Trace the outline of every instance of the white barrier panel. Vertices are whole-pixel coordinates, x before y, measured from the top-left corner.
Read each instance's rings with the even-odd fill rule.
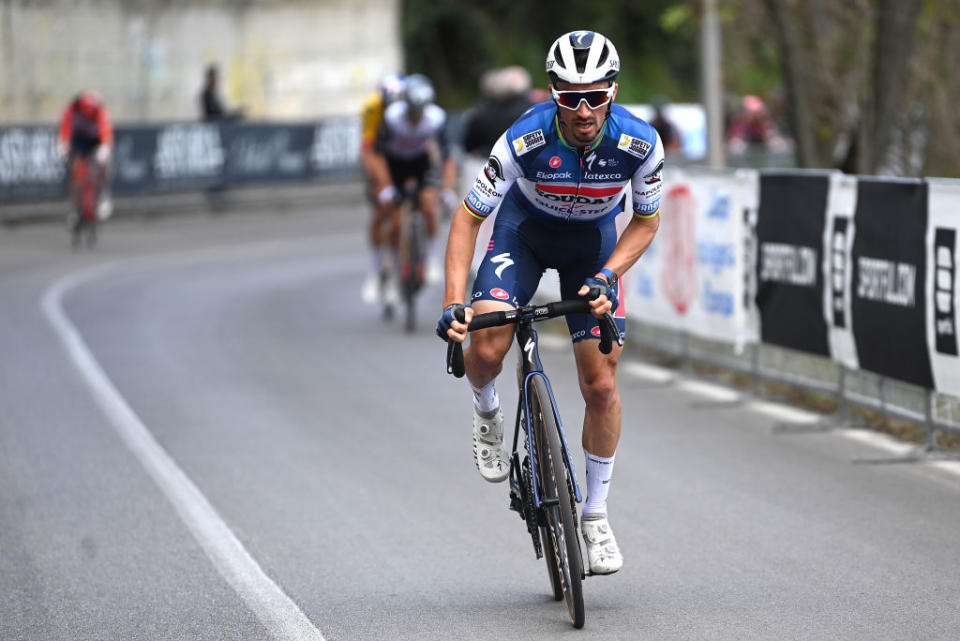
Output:
[[[928,262],[926,274],[925,293],[927,301],[927,337],[935,388],[940,392],[960,397],[960,361],[958,357],[957,314],[960,289],[956,284],[958,257],[957,239],[960,234],[960,180],[928,180],[928,226],[926,238]]]
[[[853,371],[859,368],[853,332],[852,297],[852,278],[853,272],[852,249],[855,232],[854,216],[857,202],[857,178],[837,172],[830,176],[823,244],[824,249],[822,267],[824,275],[824,313],[828,329],[831,357]]]
[[[732,342],[739,347],[756,336],[756,330],[750,320],[745,281],[751,265],[746,265],[745,220],[757,207],[757,172],[748,170],[732,171],[690,170],[665,170],[666,189],[662,202],[660,229],[652,245],[629,273],[628,317],[685,331],[705,338]]]

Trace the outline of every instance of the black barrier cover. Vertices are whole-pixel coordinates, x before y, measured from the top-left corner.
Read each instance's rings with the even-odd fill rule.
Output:
[[[50,127],[17,126],[0,128],[0,201],[31,200],[66,197],[66,177],[65,166],[57,159],[57,131]]]
[[[305,179],[313,175],[310,159],[313,142],[314,125],[283,126],[262,124],[258,125],[227,125],[222,128],[223,142],[226,148],[226,158],[225,179],[228,184],[258,181],[277,181],[295,179]]]
[[[315,123],[289,124],[252,124],[188,122],[146,126],[118,126],[115,131],[112,189],[119,195],[156,192],[193,191],[285,180],[333,179],[359,176],[360,125],[356,118],[338,118]],[[0,202],[66,198],[65,166],[56,155],[56,130],[52,127],[26,126],[22,127],[0,127]]]
[[[927,255],[925,238],[927,230],[927,185],[919,181],[888,181],[861,179],[858,183],[857,205],[854,218],[855,234],[852,248],[853,274],[852,310],[854,338],[861,367],[874,373],[927,388],[934,387],[927,342],[925,276]]]
[[[823,309],[823,275],[821,267],[825,215],[829,181],[827,175],[763,174],[760,179],[760,193],[757,228],[757,302],[761,320],[761,338],[763,342],[829,357],[828,331]]]

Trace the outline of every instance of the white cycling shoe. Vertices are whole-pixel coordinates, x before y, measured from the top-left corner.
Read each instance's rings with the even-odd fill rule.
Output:
[[[381,294],[380,280],[379,275],[375,274],[368,275],[363,284],[361,290],[361,295],[363,302],[370,304],[376,303],[380,300]]]
[[[589,566],[591,574],[611,574],[616,572],[623,566],[623,558],[620,552],[606,516],[602,514],[584,514],[581,520],[581,529],[587,552]]]
[[[503,434],[503,418],[500,408],[487,412],[481,412],[474,406],[473,434],[473,446],[475,463],[482,477],[486,480],[493,483],[502,482],[507,478],[509,471],[509,460],[506,453],[502,448]]]

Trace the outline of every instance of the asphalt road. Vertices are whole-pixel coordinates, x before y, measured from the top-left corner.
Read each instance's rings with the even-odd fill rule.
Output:
[[[521,521],[506,509],[507,489],[482,482],[471,461],[469,388],[444,374],[444,348],[430,329],[441,295],[435,287],[424,296],[421,330],[410,337],[358,301],[359,282],[368,263],[362,234],[364,207],[333,203],[301,211],[269,211],[111,221],[95,251],[71,252],[64,229],[51,223],[0,229],[0,639],[528,639],[581,638],[673,640],[822,639],[960,639],[960,476],[933,465],[852,466],[850,457],[879,452],[839,433],[785,436],[771,434],[772,418],[749,407],[706,408],[689,385],[661,386],[624,374],[621,382],[625,422],[610,501],[610,517],[627,561],[621,573],[585,581],[586,629],[572,630],[561,605],[550,600],[544,562],[536,561]],[[577,442],[582,411],[568,347],[561,342],[543,353],[572,442]],[[500,385],[507,417],[516,409],[508,376]]]

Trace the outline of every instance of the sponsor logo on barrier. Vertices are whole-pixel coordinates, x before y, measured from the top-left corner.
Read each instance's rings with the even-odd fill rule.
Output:
[[[312,166],[317,170],[334,169],[355,165],[358,161],[361,133],[359,120],[336,120],[317,126],[314,130],[314,138],[310,153]]]
[[[761,243],[761,259],[760,280],[765,281],[812,287],[816,286],[817,262],[817,251],[811,247],[799,246],[782,243]]]
[[[662,287],[665,296],[679,315],[686,315],[697,295],[696,237],[697,233],[697,202],[691,190],[685,185],[678,185],[667,192],[665,199],[670,212],[669,221],[662,225],[660,243],[664,250],[662,277]],[[641,206],[640,213],[651,213],[659,206],[658,202]],[[643,211],[653,206],[653,211]]]
[[[0,185],[21,185],[26,183],[41,184],[45,183],[57,185],[64,177],[65,165],[57,160],[56,149],[57,134],[54,129],[12,128],[0,132]]]
[[[191,124],[187,125],[171,125],[160,130],[157,137],[157,146],[153,161],[155,175],[161,179],[169,179],[199,177],[213,177],[221,174],[224,163],[225,154],[221,144],[219,128],[215,125],[205,124]]]
[[[958,347],[956,335],[956,316],[955,301],[956,279],[956,229],[939,227],[935,229],[934,240],[935,273],[934,280],[934,327],[936,339],[936,349],[938,353],[958,356]]]
[[[857,296],[862,299],[881,302],[904,307],[916,307],[916,285],[917,267],[911,264],[895,262],[877,258],[860,256],[858,260],[858,271],[859,275],[857,291]]]
[[[849,219],[845,217],[836,217],[834,221],[833,233],[830,250],[831,254],[830,269],[831,306],[834,327],[841,328],[846,328],[845,301],[847,254],[846,250]]]

